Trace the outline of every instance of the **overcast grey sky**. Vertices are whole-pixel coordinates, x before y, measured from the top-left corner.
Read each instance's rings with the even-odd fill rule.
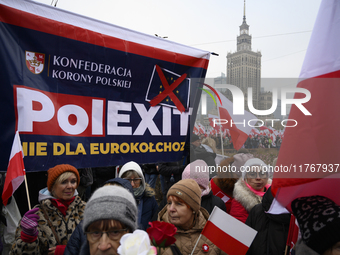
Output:
[[[56,8],[64,9],[79,14],[90,17],[151,35],[157,34],[162,37],[167,36],[169,40],[213,52],[218,53],[220,56],[211,56],[207,74],[209,78],[220,76],[222,72],[226,74],[226,53],[236,51],[236,37],[239,33],[239,28],[243,19],[243,0],[174,0],[170,1],[156,0],[58,0]],[[295,78],[299,76],[305,54],[321,0],[287,0],[283,1],[273,0],[246,0],[246,20],[250,28],[250,33],[252,37],[252,50],[262,52],[262,77],[287,78]],[[50,5],[57,0],[35,0],[35,1]]]

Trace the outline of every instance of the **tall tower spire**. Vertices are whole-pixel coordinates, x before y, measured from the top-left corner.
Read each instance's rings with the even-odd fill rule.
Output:
[[[243,17],[243,21],[240,27],[240,34],[237,38],[237,51],[244,50],[251,50],[251,37],[249,34],[249,26],[246,21],[246,0],[244,0],[244,6]]]
[[[227,58],[227,84],[231,84],[235,85],[242,90],[245,96],[245,103],[248,99],[248,88],[252,87],[252,98],[254,105],[254,109],[267,109],[265,108],[260,108],[261,74],[261,52],[257,51],[257,52],[252,51],[251,47],[251,43],[252,37],[249,33],[249,26],[246,21],[246,0],[244,0],[243,19],[242,23],[239,27],[240,29],[240,33],[237,37],[237,51],[233,53],[228,53]],[[226,94],[229,99],[232,100],[232,96],[228,89]]]
[[[243,21],[246,22],[246,5],[245,0],[244,1],[244,10]]]

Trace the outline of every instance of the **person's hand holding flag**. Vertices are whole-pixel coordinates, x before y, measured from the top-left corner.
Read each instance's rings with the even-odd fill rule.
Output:
[[[39,208],[34,208],[34,209],[27,211],[24,215],[21,221],[22,233],[22,239],[26,239],[24,238],[28,236],[33,237],[35,238],[28,238],[32,241],[34,241],[38,235],[38,229],[37,231],[38,224],[38,220],[40,217],[36,214],[35,214],[38,210],[39,212]]]

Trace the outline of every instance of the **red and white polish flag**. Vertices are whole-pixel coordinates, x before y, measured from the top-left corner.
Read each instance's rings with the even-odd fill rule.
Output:
[[[201,234],[206,237],[212,242],[219,248],[225,252],[230,255],[242,255],[246,253],[255,237],[258,231],[256,231],[230,215],[216,206],[215,206]]]
[[[252,128],[252,132],[257,135],[260,135],[260,133],[256,128]]]
[[[209,125],[215,129],[216,131],[220,131],[220,124],[216,124],[215,125],[214,120],[219,119],[219,117],[215,115],[209,114],[208,113]]]
[[[24,181],[25,171],[23,159],[23,153],[19,133],[17,130],[15,134],[11,152],[8,166],[6,176],[4,187],[2,195],[3,204],[6,206],[10,197],[12,196],[15,191],[22,183]]]
[[[233,103],[228,99],[220,92],[216,91],[220,97],[221,103],[218,100],[218,107],[219,117],[221,120],[221,124],[223,129],[228,129],[233,142],[234,149],[239,150],[243,145],[246,141],[253,127],[247,124],[249,120],[254,120],[250,125],[255,125],[257,121],[257,117],[247,111],[244,111],[244,114],[240,115],[233,114]]]
[[[340,124],[340,117],[339,113],[340,105],[339,95],[340,91],[340,0],[323,0],[320,7],[300,74],[300,81],[297,87],[307,89],[311,94],[311,99],[303,105],[312,115],[305,115],[293,104],[288,118],[298,121],[298,126],[285,129],[284,137],[278,157],[277,166],[285,166],[291,169],[290,173],[275,172],[272,187],[273,194],[281,204],[291,210],[290,203],[295,199],[299,197],[318,195],[327,197],[340,205],[340,157],[340,134],[339,130]],[[301,94],[296,94],[294,98],[300,98]]]

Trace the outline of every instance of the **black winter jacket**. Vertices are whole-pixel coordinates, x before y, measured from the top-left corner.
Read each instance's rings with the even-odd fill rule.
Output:
[[[178,161],[180,162],[172,162],[160,163],[158,164],[158,168],[159,174],[161,174],[164,178],[165,183],[165,187],[164,188],[166,192],[165,193],[169,190],[172,185],[180,180],[181,180],[183,169],[184,171],[185,165],[182,164],[182,161]],[[172,182],[171,179],[172,175],[174,180]],[[163,196],[166,196],[166,194],[163,194]]]
[[[87,243],[87,239],[86,235],[83,231],[83,221],[81,221],[77,226],[71,236],[68,242],[64,251],[64,255],[76,255],[81,254],[80,252],[81,246],[86,244]]]
[[[144,164],[142,165],[141,166],[141,167],[144,173],[147,174],[154,174],[158,175],[159,174],[156,168],[156,165],[154,164]]]
[[[212,194],[214,193],[210,190],[209,194],[202,196],[201,201],[201,206],[207,210],[210,215],[212,211],[214,207],[215,206],[216,206],[223,210],[225,213],[226,211],[226,206],[222,199]]]
[[[215,163],[216,153],[210,152],[209,152],[202,146],[196,146],[192,144],[191,143],[190,152],[190,163],[198,159],[204,160],[207,164],[208,166],[212,166],[216,167],[216,161]]]
[[[258,232],[246,255],[277,255],[284,254],[288,233],[291,214],[287,213],[275,215],[266,213],[269,209],[272,203],[274,198],[271,193],[271,187],[264,195],[261,203],[253,207],[245,223],[246,224],[254,229]]]

